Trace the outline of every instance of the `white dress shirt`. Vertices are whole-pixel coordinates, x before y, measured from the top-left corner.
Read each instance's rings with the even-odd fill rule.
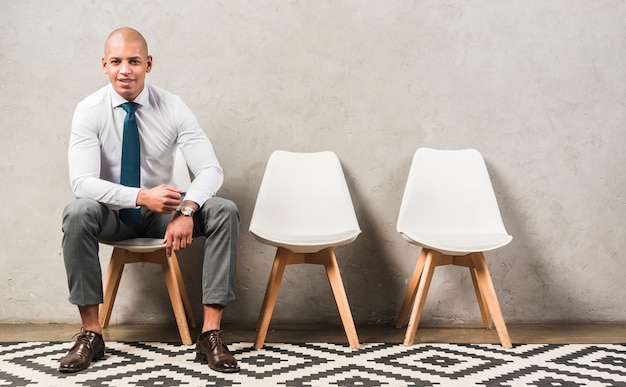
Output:
[[[190,169],[195,177],[185,196],[185,200],[191,200],[202,206],[204,202],[215,195],[223,181],[223,172],[215,154],[211,143],[192,112],[181,98],[169,92],[146,83],[143,90],[134,101],[140,105],[136,113],[141,146],[141,188],[152,188],[162,184],[177,185],[173,178],[173,169],[175,150],[179,145]],[[86,98],[77,105],[73,118],[68,154],[69,173],[72,191],[77,198],[92,198],[114,209],[136,207],[136,200],[140,188],[127,187],[120,184],[120,176],[123,126],[126,112],[120,105],[126,102],[109,84]]]

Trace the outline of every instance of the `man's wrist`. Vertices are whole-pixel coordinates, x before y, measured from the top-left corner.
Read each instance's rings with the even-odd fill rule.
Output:
[[[196,202],[189,200],[183,200],[181,203],[180,207],[185,207],[183,206],[191,207],[194,212],[198,211],[199,210],[199,206]]]
[[[183,216],[192,217],[193,217],[194,213],[199,209],[199,205],[192,201],[186,200],[181,203],[181,205],[177,208],[177,212],[181,213]]]

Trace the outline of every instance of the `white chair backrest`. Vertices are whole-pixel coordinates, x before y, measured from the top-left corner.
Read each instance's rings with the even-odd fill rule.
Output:
[[[191,179],[187,164],[180,148],[177,148],[175,156],[174,167],[174,171],[173,173],[176,186],[185,192],[187,191],[191,183]]]
[[[414,230],[459,234],[474,233],[506,233],[489,175],[483,157],[476,149],[454,150],[439,150],[428,148],[420,148],[415,152],[410,169],[400,209],[397,226],[398,232]]]
[[[269,158],[259,191],[250,226],[250,231],[263,230],[275,235],[297,235],[301,236],[338,233],[353,230],[360,231],[351,198],[338,157],[331,151],[308,153],[301,153],[276,150]]]

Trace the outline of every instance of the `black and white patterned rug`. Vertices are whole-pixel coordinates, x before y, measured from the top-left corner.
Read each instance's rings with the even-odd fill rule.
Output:
[[[59,361],[71,347],[71,342],[28,342],[24,343],[0,343],[0,386],[264,386],[396,386],[626,386],[626,345],[517,345],[512,349],[504,349],[498,345],[420,344],[409,347],[397,344],[363,344],[359,350],[352,350],[345,344],[268,344],[261,350],[254,350],[251,343],[233,343],[228,346],[240,362],[241,372],[236,374],[222,374],[211,371],[208,366],[194,361],[194,347],[163,343],[107,342],[107,358],[91,364],[91,368],[76,374],[62,374],[57,371]]]

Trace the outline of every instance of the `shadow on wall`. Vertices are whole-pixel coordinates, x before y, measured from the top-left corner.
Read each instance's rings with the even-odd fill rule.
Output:
[[[353,244],[337,248],[337,258],[353,315],[356,323],[381,324],[389,324],[394,322],[399,309],[402,295],[405,290],[404,277],[408,275],[397,267],[390,259],[394,254],[386,248],[383,226],[375,222],[376,218],[364,192],[360,191],[350,177],[356,175],[343,164],[344,172],[362,233]],[[389,299],[390,295],[399,295],[392,300]],[[379,316],[373,321],[372,316]],[[395,212],[391,218],[397,217]],[[403,243],[399,237],[398,243]],[[381,309],[382,304],[385,308]]]
[[[509,174],[500,174],[497,166],[486,160],[487,165],[507,231],[514,237],[512,243],[503,249],[491,253],[492,258],[488,262],[505,316],[509,315],[519,321],[515,316],[524,316],[524,322],[561,322],[580,321],[584,314],[591,322],[594,318],[588,313],[590,306],[577,298],[576,294],[582,294],[579,283],[573,283],[566,272],[554,266],[560,262],[567,262],[568,258],[550,257],[551,251],[559,250],[559,246],[548,246],[549,236],[534,235],[533,222],[549,209],[542,207],[528,207],[526,203],[517,200],[525,195],[516,195],[514,182],[504,181],[504,176],[514,176]],[[524,305],[524,310],[518,310],[516,305]],[[525,256],[518,256],[519,252],[523,252]]]

